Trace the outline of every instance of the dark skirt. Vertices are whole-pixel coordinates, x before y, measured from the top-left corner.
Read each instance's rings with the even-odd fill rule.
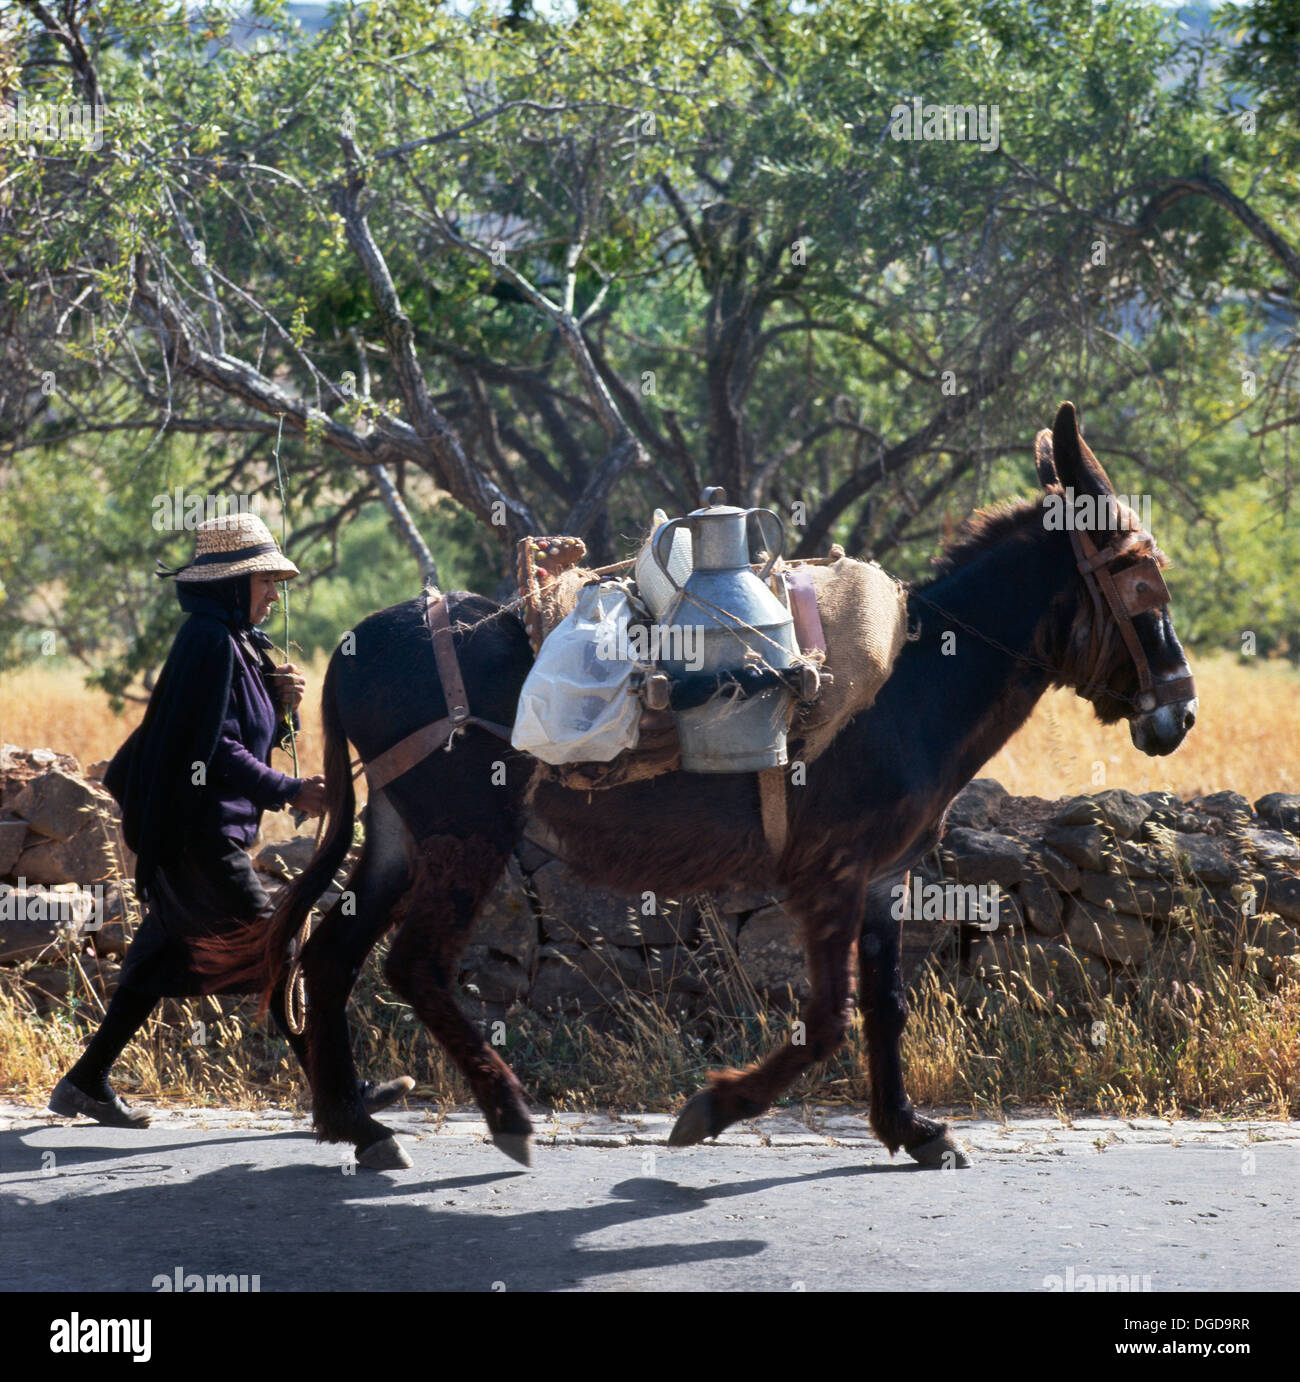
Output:
[[[273,907],[245,849],[223,836],[210,836],[191,841],[172,863],[158,866],[150,890],[144,918],[124,958],[120,983],[137,991],[161,997],[178,997],[247,991],[236,985],[224,986],[195,970],[189,942],[193,938],[228,936],[269,915]]]

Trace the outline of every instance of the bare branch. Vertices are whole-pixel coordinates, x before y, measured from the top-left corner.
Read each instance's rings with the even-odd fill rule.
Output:
[[[344,222],[346,239],[363,266],[374,300],[395,373],[422,446],[416,461],[483,522],[495,528],[504,539],[516,539],[538,529],[537,521],[527,506],[509,497],[470,461],[457,435],[434,406],[415,352],[413,328],[402,307],[386,262],[373,237],[363,207],[364,182],[360,172],[361,158],[355,142],[345,133],[340,137],[350,169],[347,181],[335,188],[333,202]]]

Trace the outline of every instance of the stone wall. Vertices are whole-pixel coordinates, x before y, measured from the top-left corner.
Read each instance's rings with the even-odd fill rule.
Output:
[[[941,847],[915,871],[918,884],[931,886],[926,902],[972,884],[998,905],[994,916],[932,916],[925,905],[901,921],[904,977],[914,983],[925,963],[942,959],[966,978],[961,995],[974,1001],[994,971],[1031,966],[1035,976],[1051,973],[1066,992],[1074,983],[1107,986],[1144,964],[1181,908],[1195,907],[1236,943],[1258,946],[1272,963],[1300,953],[1300,797],[1272,793],[1253,804],[1226,791],[1186,802],[1165,794],[1113,790],[1057,801],[1011,797],[993,780],[979,779],[953,801]],[[462,980],[475,986],[486,1017],[499,1015],[516,999],[542,1011],[594,1011],[631,989],[692,1017],[713,1003],[720,984],[732,998],[755,994],[780,1007],[808,993],[798,929],[775,895],[735,888],[715,898],[716,916],[703,916],[697,899],[673,899],[645,915],[648,902],[584,888],[565,865],[528,844],[492,895],[465,964]]]
[[[970,1006],[986,994],[982,983],[1014,969],[1069,996],[1072,989],[1106,991],[1130,982],[1165,941],[1187,937],[1192,914],[1210,925],[1226,948],[1256,947],[1266,968],[1275,969],[1300,953],[1300,797],[1273,792],[1252,803],[1237,793],[1221,792],[1185,801],[1164,793],[1135,794],[1120,788],[1051,802],[1036,798],[1012,798],[994,781],[980,778],[959,795],[949,813],[934,871],[963,883],[996,882],[1005,893],[997,930],[959,927],[961,995]]]
[[[113,991],[127,942],[133,890],[118,875],[134,870],[134,861],[121,841],[116,804],[71,757],[46,749],[24,750],[7,744],[0,745],[0,967],[22,966],[24,979],[41,1010],[64,1000],[75,977],[72,960],[101,993]]]
[[[943,842],[919,867],[902,928],[904,976],[913,983],[927,963],[940,961],[966,1001],[977,1002],[994,974],[1016,967],[1034,977],[1053,976],[1065,994],[1074,985],[1109,985],[1137,972],[1186,909],[1194,908],[1235,945],[1257,946],[1267,964],[1282,965],[1300,952],[1300,797],[1273,793],[1252,804],[1231,791],[1188,800],[1116,789],[1054,802],[1009,796],[994,780],[979,779],[959,795],[949,811]],[[737,886],[712,898],[621,896],[583,886],[565,864],[525,841],[489,898],[463,962],[461,980],[468,1006],[481,1019],[500,1017],[517,1001],[543,1013],[612,1016],[633,993],[689,1020],[722,1008],[785,1007],[808,992],[797,927],[774,894]],[[88,932],[49,918],[5,919],[0,901],[0,966],[20,966],[43,1007],[59,1002],[69,987],[69,954],[111,989],[134,908],[130,883],[114,875],[134,867],[119,840],[114,803],[68,757],[6,746],[0,749],[0,882],[7,883],[11,913],[16,879],[25,879],[29,896],[41,885],[101,885],[103,926]],[[254,860],[272,891],[300,870],[313,850],[309,837],[263,846]],[[997,909],[980,914],[964,904],[973,889]]]

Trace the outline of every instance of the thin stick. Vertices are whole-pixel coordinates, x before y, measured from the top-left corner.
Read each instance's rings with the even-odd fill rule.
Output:
[[[287,507],[280,453],[284,414],[280,413],[274,455],[282,515],[282,537],[281,550],[287,554]],[[284,661],[290,661],[289,598],[289,583],[286,579],[282,584],[282,596],[284,620]],[[290,749],[294,770],[294,778],[300,776],[292,709],[286,706],[283,712],[284,720],[289,732]]]

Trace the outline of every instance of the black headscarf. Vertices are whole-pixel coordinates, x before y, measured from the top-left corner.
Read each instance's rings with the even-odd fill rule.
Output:
[[[217,613],[210,607],[218,605],[233,629],[250,628],[249,617],[251,610],[251,577],[246,574],[215,580],[196,582],[176,582],[175,589],[180,607],[188,612],[199,611]]]
[[[199,825],[198,816],[207,801],[205,768],[211,763],[228,705],[232,680],[235,638],[245,643],[266,672],[274,667],[268,654],[272,641],[250,623],[251,578],[244,575],[211,581],[176,583],[177,600],[189,616],[178,632],[156,684],[142,722],[116,753],[104,776],[104,784],[121,806],[124,839],[137,858],[136,882],[141,895],[145,895],[156,868],[174,858]]]

